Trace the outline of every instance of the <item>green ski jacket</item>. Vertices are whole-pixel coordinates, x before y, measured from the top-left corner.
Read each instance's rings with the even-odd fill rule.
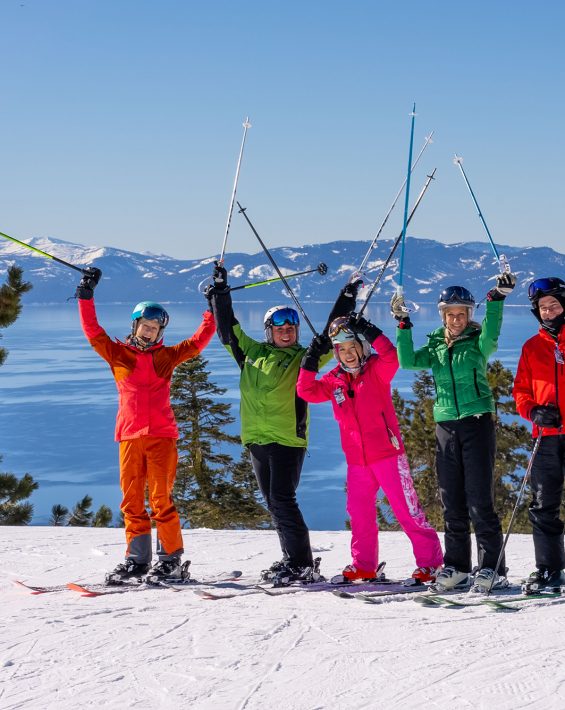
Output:
[[[418,370],[431,368],[435,382],[436,394],[436,401],[434,405],[434,418],[436,422],[453,420],[495,411],[493,396],[487,380],[487,360],[497,349],[502,322],[503,300],[487,301],[485,318],[480,328],[470,325],[449,349],[445,342],[443,326],[428,334],[428,344],[414,351],[411,328],[397,330],[397,347],[400,366],[404,369]]]

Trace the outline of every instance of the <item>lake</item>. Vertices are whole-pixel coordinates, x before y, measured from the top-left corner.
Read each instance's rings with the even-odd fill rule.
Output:
[[[29,472],[40,485],[30,500],[34,503],[34,524],[46,524],[55,502],[71,507],[86,494],[93,496],[93,509],[105,503],[117,514],[121,497],[118,484],[118,446],[113,440],[117,395],[113,378],[107,365],[90,348],[81,331],[76,303],[72,301],[56,305],[25,305],[21,315],[14,325],[2,331],[2,344],[9,352],[5,365],[0,368],[0,394],[3,406],[0,412],[0,470],[20,476]],[[346,518],[344,486],[346,467],[330,403],[311,406],[310,442],[299,490],[300,505],[311,529],[336,530],[344,528]],[[526,307],[507,305],[497,357],[514,372],[522,343],[537,331],[537,323]],[[239,370],[215,337],[204,353],[213,382],[226,389],[225,400],[233,404],[237,416]],[[166,343],[173,344],[192,334],[200,322],[201,304],[174,303],[166,306],[172,319],[166,333]],[[123,339],[129,330],[132,304],[98,305],[99,321],[111,336]],[[272,301],[262,303],[236,303],[235,310],[243,327],[249,335],[261,340],[263,314]],[[413,317],[415,346],[423,344],[427,333],[439,324],[437,309],[432,305],[424,305]],[[395,323],[385,304],[375,304],[367,309],[369,318],[394,340]],[[330,307],[327,303],[309,303],[307,314],[317,329],[324,324]],[[403,396],[410,396],[414,373],[399,371],[393,383]],[[307,344],[312,336],[304,323],[301,327],[301,342]],[[477,320],[483,317],[484,309],[479,308]]]

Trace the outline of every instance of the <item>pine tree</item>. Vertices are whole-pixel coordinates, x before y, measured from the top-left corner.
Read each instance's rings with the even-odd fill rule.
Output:
[[[67,517],[69,514],[69,509],[61,504],[56,504],[52,506],[50,519],[48,524],[55,526],[62,526],[66,524]]]
[[[269,516],[257,500],[258,493],[256,482],[243,458],[236,464],[225,448],[241,443],[239,436],[227,433],[226,428],[235,421],[230,412],[231,404],[217,401],[227,391],[210,382],[205,360],[200,356],[180,365],[175,371],[171,385],[171,397],[179,429],[178,451],[179,459],[173,497],[183,523],[194,527],[225,528],[235,528],[247,526],[263,527]]]
[[[91,525],[94,514],[90,509],[92,505],[92,499],[89,495],[85,495],[82,500],[78,501],[74,507],[67,522],[68,526],[86,527]]]
[[[33,505],[28,502],[22,502],[29,498],[33,491],[38,488],[38,484],[33,479],[31,475],[26,473],[21,479],[10,473],[0,473],[0,525],[27,525],[31,520],[33,513]]]
[[[21,311],[21,296],[32,288],[31,283],[22,281],[23,270],[20,267],[12,266],[8,268],[7,277],[7,281],[0,288],[0,328],[5,328],[14,323]],[[7,350],[0,346],[0,365],[3,364],[7,356]]]
[[[112,511],[107,505],[102,505],[97,511],[94,516],[92,523],[92,527],[108,527],[112,524],[113,515]]]
[[[22,525],[30,523],[33,513],[33,505],[28,502],[22,503],[39,487],[30,474],[26,473],[21,479],[10,473],[0,473],[0,525]],[[14,323],[21,311],[21,296],[32,288],[30,283],[22,281],[23,270],[19,267],[12,266],[8,269],[6,282],[0,286],[0,328],[5,328]],[[8,354],[6,348],[0,347],[0,366],[4,363]]]

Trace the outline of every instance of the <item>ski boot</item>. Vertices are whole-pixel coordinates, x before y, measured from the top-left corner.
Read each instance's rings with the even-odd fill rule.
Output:
[[[554,593],[561,593],[565,592],[565,576],[562,570],[551,570],[546,567],[540,567],[532,573],[522,586],[522,591],[526,594],[533,594],[539,591],[544,591]]]
[[[505,575],[500,575],[490,568],[482,568],[477,573],[474,578],[472,587],[470,591],[474,593],[484,593],[488,594],[491,590],[507,588],[509,586],[509,582]]]
[[[446,566],[436,575],[436,581],[429,587],[435,592],[442,592],[459,590],[464,591],[468,590],[470,586],[470,577],[469,573],[460,571],[451,566]]]
[[[381,562],[378,566],[376,570],[363,570],[352,565],[347,565],[344,569],[342,573],[331,578],[330,582],[333,584],[344,584],[353,583],[357,581],[374,582],[385,581],[386,579],[384,568],[387,562]]]
[[[164,583],[180,583],[187,582],[190,578],[190,573],[188,569],[190,565],[190,561],[181,562],[181,558],[179,556],[170,558],[158,560],[149,571],[145,577],[144,581],[148,584],[158,585]]]
[[[260,576],[259,582],[271,582],[276,574],[282,571],[287,569],[288,562],[284,560],[280,561],[276,561],[267,569],[261,571]]]
[[[112,572],[106,574],[105,579],[105,584],[111,586],[115,586],[123,584],[128,580],[134,580],[141,583],[144,575],[150,570],[150,563],[138,563],[131,559],[126,559],[124,563],[119,563]]]
[[[404,581],[404,586],[422,586],[427,583],[432,583],[436,581],[436,578],[440,569],[439,567],[418,567],[412,574],[410,578]]]
[[[321,575],[319,570],[321,558],[314,558],[313,566],[295,566],[285,565],[279,572],[275,574],[271,581],[274,587],[280,587],[289,586],[295,582],[303,584],[325,581],[325,578]]]

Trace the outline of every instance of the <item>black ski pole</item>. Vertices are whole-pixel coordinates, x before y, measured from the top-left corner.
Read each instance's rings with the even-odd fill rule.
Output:
[[[384,273],[402,239],[404,231],[404,227],[402,231],[398,236],[387,258],[381,268],[364,302],[357,315],[357,320],[360,319],[369,301],[381,280]],[[434,169],[430,176],[429,174],[425,183],[406,221],[406,226],[408,226],[432,180],[435,179],[434,176],[437,169]]]
[[[502,547],[497,560],[490,586],[487,592],[487,597],[491,593],[499,566],[501,561],[510,535],[515,517],[528,481],[530,476],[534,460],[540,445],[541,439],[544,431],[541,428],[540,431],[535,442],[519,492],[517,500],[513,510],[506,534],[503,543]]]
[[[285,276],[286,279],[317,272],[324,276],[327,272],[327,265],[321,262],[316,268],[289,274]],[[232,287],[228,290],[233,291],[240,290],[268,284],[280,281],[279,276],[257,282]]]
[[[84,269],[76,266],[66,261],[45,252],[24,242],[23,242],[4,233],[0,232],[0,236],[5,238],[36,253],[44,257],[48,258],[57,262],[63,265],[82,273],[87,273]]]
[[[246,208],[243,208],[239,202],[237,202],[240,212],[246,220],[249,226],[258,240],[265,253],[293,301],[306,322],[310,328],[314,336],[318,335],[314,327],[305,312],[293,291],[289,285],[285,277],[280,270],[274,259],[250,220],[246,213]]]

